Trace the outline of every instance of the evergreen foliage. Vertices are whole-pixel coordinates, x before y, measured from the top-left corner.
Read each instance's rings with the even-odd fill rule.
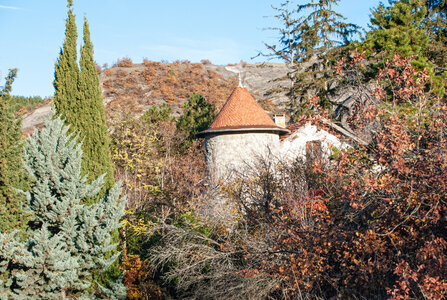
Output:
[[[21,121],[15,119],[15,112],[11,105],[11,98],[10,93],[17,70],[12,68],[6,78],[6,82],[4,88],[0,90],[0,184],[0,232],[10,232],[17,229],[24,232],[26,227],[26,217],[21,207],[22,198],[15,190],[15,188],[24,188],[26,183],[22,166],[22,152],[23,144],[21,136]]]
[[[18,112],[22,111],[23,107],[25,110],[25,112],[31,111],[39,105],[44,103],[44,99],[38,96],[29,97],[19,96],[11,96],[11,101],[10,106],[13,111],[17,113]]]
[[[339,0],[311,0],[309,3],[298,5],[297,14],[303,14],[302,21],[296,29],[299,33],[297,43],[299,51],[298,61],[307,61],[316,56],[321,57],[326,55],[328,50],[332,49],[333,47],[348,44],[351,37],[357,34],[359,28],[357,25],[343,22],[345,18],[339,13],[333,10],[333,6],[338,4]],[[311,10],[308,14],[304,12]]]
[[[404,57],[409,57],[413,56],[412,65],[418,70],[426,69],[432,79],[431,88],[439,95],[443,95],[445,90],[447,75],[444,68],[446,63],[445,56],[447,52],[445,33],[445,21],[442,17],[442,11],[439,10],[437,4],[429,1],[428,6],[421,1],[413,0],[401,0],[397,1],[390,1],[390,6],[387,7],[381,4],[373,11],[371,21],[373,30],[368,33],[367,38],[361,47],[364,50],[369,54],[378,53],[382,53],[385,60],[388,60],[397,55]]]
[[[193,93],[190,98],[188,102],[183,106],[183,115],[179,118],[178,123],[178,127],[184,130],[186,134],[186,138],[189,144],[195,139],[195,135],[199,132],[208,129],[215,117],[214,106],[205,100],[203,96],[197,93]]]
[[[91,41],[89,27],[86,19],[84,19],[83,36],[83,44],[81,48],[80,71],[76,59],[76,45],[77,31],[72,6],[72,1],[68,0],[69,11],[66,26],[66,38],[56,66],[54,85],[56,91],[54,101],[57,115],[62,116],[70,126],[70,130],[78,132],[83,142],[82,146],[84,157],[82,164],[82,175],[88,175],[88,181],[105,173],[105,184],[102,190],[95,199],[85,198],[86,203],[90,204],[103,197],[107,190],[112,187],[114,180],[114,169],[109,151],[110,141],[107,130],[106,119],[102,99],[102,94],[95,63],[93,59],[93,45]]]
[[[88,24],[86,19],[84,19],[84,30],[83,35],[84,43],[81,49],[80,66],[80,71],[78,79],[77,122],[75,126],[80,133],[83,143],[82,149],[84,154],[82,169],[82,174],[88,174],[90,180],[105,173],[105,181],[102,196],[104,192],[112,187],[114,180],[114,170],[109,150],[110,144],[110,140],[107,129],[106,118],[104,110],[100,85],[95,63],[93,59],[93,45],[90,39],[90,33]]]
[[[77,29],[72,7],[72,0],[69,0],[67,7],[69,8],[66,23],[65,40],[60,51],[59,57],[55,66],[55,79],[53,83],[55,90],[54,100],[53,101],[57,114],[61,115],[67,122],[73,126],[73,130],[77,128],[78,112],[78,108],[76,103],[78,92],[78,78],[79,70],[77,60],[77,48],[76,44],[77,40]]]
[[[340,50],[349,45],[352,38],[358,34],[359,29],[357,25],[344,22],[344,17],[332,8],[341,0],[311,0],[304,4],[297,4],[294,9],[291,1],[287,0],[274,10],[278,13],[274,16],[283,24],[281,28],[273,28],[280,32],[279,45],[266,45],[274,57],[280,58],[291,64],[293,70],[291,76],[292,84],[290,96],[292,114],[302,113],[310,107],[306,100],[310,97],[317,95],[320,99],[321,104],[328,104],[328,96],[333,92],[330,86],[331,75],[331,67],[340,56]]]
[[[24,154],[25,160],[24,167],[32,181],[29,191],[25,193],[28,201],[28,209],[33,213],[28,240],[24,243],[18,241],[16,234],[0,234],[0,271],[3,276],[7,273],[8,279],[0,282],[0,299],[71,299],[75,297],[81,299],[105,298],[110,299],[123,298],[125,294],[125,287],[119,282],[110,285],[110,289],[97,286],[102,293],[90,294],[87,290],[95,290],[91,286],[93,272],[106,269],[118,258],[119,253],[107,259],[104,255],[117,247],[111,243],[110,232],[115,231],[120,225],[120,219],[124,214],[125,199],[120,198],[120,184],[115,185],[106,196],[97,203],[89,206],[82,204],[83,199],[96,196],[103,185],[104,176],[97,177],[91,184],[87,184],[87,178],[81,172],[82,150],[77,138],[72,134],[67,136],[68,127],[58,118],[48,122],[45,128],[28,138]]]
[[[428,16],[426,23],[427,29],[430,34],[430,41],[428,57],[435,65],[434,70],[436,75],[443,77],[445,86],[447,83],[447,0],[427,0],[426,4],[428,11]]]
[[[172,118],[170,117],[172,110],[166,103],[164,103],[156,107],[155,105],[149,108],[140,118],[141,121],[147,124],[156,125],[158,126],[160,122],[163,122],[172,121]]]
[[[412,55],[419,55],[415,62],[422,69],[428,66],[428,59],[424,56],[429,45],[429,38],[424,27],[424,21],[427,10],[419,1],[411,0],[395,1],[391,7],[386,7],[381,3],[372,13],[371,22],[373,26],[373,30],[368,33],[367,39],[364,44],[364,48],[370,51],[386,53],[386,58],[390,58],[397,54],[403,57],[408,57]]]
[[[298,37],[296,41],[296,46],[298,50],[297,58],[303,68],[303,72],[299,72],[295,74],[295,83],[293,89],[295,94],[299,101],[294,103],[294,112],[299,114],[307,110],[309,106],[307,99],[313,96],[318,96],[320,100],[320,104],[324,106],[329,106],[329,101],[328,97],[334,92],[330,82],[333,77],[331,73],[331,67],[340,56],[340,51],[333,51],[337,47],[349,45],[351,38],[358,34],[359,27],[354,24],[344,22],[344,17],[332,8],[341,0],[312,0],[306,4],[298,5],[297,10],[297,14],[302,16],[300,21],[297,25]]]

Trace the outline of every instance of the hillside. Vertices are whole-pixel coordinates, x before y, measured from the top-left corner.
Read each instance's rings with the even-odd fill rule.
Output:
[[[156,62],[146,60],[141,64],[134,64],[128,59],[124,58],[120,60],[112,67],[99,70],[99,74],[108,121],[113,122],[121,119],[127,115],[136,116],[143,114],[149,107],[165,103],[172,108],[174,117],[182,114],[182,106],[193,92],[201,94],[219,110],[239,81],[239,73],[244,86],[251,92],[266,111],[271,113],[285,110],[288,99],[282,87],[287,87],[289,83],[286,77],[288,70],[287,65],[276,63],[247,64],[242,62],[234,65],[214,65],[205,60],[200,63],[192,63],[188,61],[177,61],[172,63]],[[25,133],[29,133],[51,115],[50,104],[47,103],[24,115],[22,126]]]

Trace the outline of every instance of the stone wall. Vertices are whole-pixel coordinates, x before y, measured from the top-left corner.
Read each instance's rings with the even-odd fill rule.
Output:
[[[206,160],[208,168],[208,173],[215,182],[220,180],[225,181],[234,177],[243,174],[251,168],[255,167],[256,162],[263,158],[270,159],[279,155],[280,144],[278,134],[272,133],[261,133],[251,132],[247,133],[215,134],[207,136],[205,141],[206,149]]]

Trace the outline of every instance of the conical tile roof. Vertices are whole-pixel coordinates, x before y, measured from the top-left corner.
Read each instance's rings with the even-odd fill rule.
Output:
[[[273,131],[280,133],[287,133],[289,130],[277,126],[274,122],[246,89],[238,87],[232,93],[208,130],[205,130],[197,135],[202,135],[208,133],[222,132],[227,131],[251,131],[249,130],[258,131],[264,130]]]

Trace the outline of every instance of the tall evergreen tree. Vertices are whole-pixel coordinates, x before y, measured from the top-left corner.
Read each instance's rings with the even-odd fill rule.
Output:
[[[80,71],[76,59],[76,40],[77,34],[75,20],[72,7],[74,1],[68,0],[68,16],[66,26],[66,38],[56,68],[54,85],[56,90],[55,101],[56,114],[63,117],[70,126],[70,130],[75,131],[79,134],[84,155],[82,163],[82,175],[86,175],[89,182],[98,176],[105,174],[105,183],[100,192],[93,197],[87,197],[83,199],[84,203],[89,205],[98,201],[111,189],[114,183],[114,169],[109,151],[110,139],[108,135],[100,85],[95,63],[93,59],[93,45],[91,41],[89,28],[86,18],[84,22],[83,46],[81,48]],[[116,262],[106,273],[98,277],[95,272],[95,280],[100,280],[103,284],[116,279],[120,272]],[[118,242],[118,231],[113,231],[113,242]]]
[[[110,290],[99,286],[94,295],[90,293],[93,273],[98,270],[104,270],[116,260],[119,253],[107,259],[105,255],[117,246],[110,243],[110,232],[115,231],[120,225],[120,219],[124,213],[125,199],[120,199],[120,184],[115,185],[105,197],[95,204],[88,206],[82,204],[82,200],[88,197],[94,197],[99,191],[103,183],[104,176],[97,177],[90,185],[81,173],[82,149],[75,136],[67,135],[68,127],[58,118],[48,121],[45,128],[28,138],[25,150],[25,168],[28,174],[33,180],[27,193],[28,207],[33,214],[28,240],[23,244],[17,239],[16,234],[0,234],[0,274],[8,276],[7,280],[0,281],[0,299],[72,299],[76,298],[89,299],[104,298],[108,299],[123,298],[125,294],[125,287],[119,282],[110,285]]]
[[[332,92],[329,82],[332,77],[330,73],[331,67],[336,61],[341,51],[335,51],[335,49],[340,50],[340,46],[345,46],[349,44],[352,38],[358,34],[359,29],[357,25],[344,22],[344,17],[332,8],[341,0],[309,0],[306,4],[297,4],[293,10],[293,1],[287,0],[278,8],[274,8],[278,13],[275,17],[281,22],[283,27],[277,29],[281,34],[278,47],[266,45],[274,56],[282,59],[291,64],[294,69],[292,78],[293,82],[291,97],[291,108],[292,114],[300,113],[307,107],[306,100],[311,96],[319,96],[323,104],[328,102],[328,97]]]
[[[106,173],[104,191],[112,187],[114,180],[114,170],[109,150],[110,144],[110,140],[107,129],[105,112],[104,109],[101,89],[95,63],[93,57],[93,45],[90,39],[90,33],[88,24],[86,19],[84,19],[83,37],[84,43],[81,48],[80,67],[80,72],[78,80],[78,85],[77,110],[78,108],[76,129],[79,130],[83,143],[83,150],[84,156],[82,168],[84,174],[89,174],[90,180],[102,174]]]
[[[345,18],[339,13],[334,10],[334,6],[336,6],[340,0],[312,0],[305,4],[298,5],[297,10],[297,14],[303,16],[301,21],[297,26],[298,37],[296,43],[298,51],[298,61],[302,63],[301,66],[302,72],[297,72],[295,77],[294,94],[299,98],[295,105],[295,113],[300,113],[309,109],[306,99],[312,96],[318,96],[323,106],[329,105],[329,96],[335,92],[331,86],[330,82],[333,77],[331,73],[331,67],[339,58],[341,51],[341,46],[347,46],[353,37],[358,34],[359,28],[357,25],[344,22]]]
[[[17,70],[12,68],[6,78],[6,82],[4,88],[0,90],[0,184],[0,232],[10,232],[17,229],[24,231],[26,227],[25,215],[21,207],[21,203],[24,199],[15,190],[15,188],[24,188],[25,181],[24,174],[22,167],[22,149],[23,145],[21,136],[22,134],[20,120],[16,120],[14,111],[10,105],[11,100],[10,93]]]
[[[55,90],[54,100],[53,101],[57,114],[61,115],[69,124],[76,125],[78,113],[76,102],[78,93],[78,78],[79,70],[77,60],[77,29],[74,16],[72,7],[74,1],[68,0],[68,16],[66,21],[65,40],[60,51],[59,57],[55,66],[55,79],[53,83]]]
[[[89,176],[89,181],[102,174],[106,174],[104,188],[95,199],[86,199],[87,204],[93,203],[101,197],[112,187],[114,180],[114,170],[109,150],[110,140],[108,135],[100,85],[95,63],[93,59],[93,45],[91,41],[89,27],[86,19],[84,19],[84,25],[83,46],[81,47],[80,70],[78,66],[76,45],[77,31],[72,6],[74,1],[68,0],[68,16],[66,24],[66,37],[55,70],[55,78],[54,82],[55,92],[54,102],[57,115],[62,116],[67,123],[71,125],[70,130],[77,131],[81,137],[84,156],[82,167],[82,173]]]

